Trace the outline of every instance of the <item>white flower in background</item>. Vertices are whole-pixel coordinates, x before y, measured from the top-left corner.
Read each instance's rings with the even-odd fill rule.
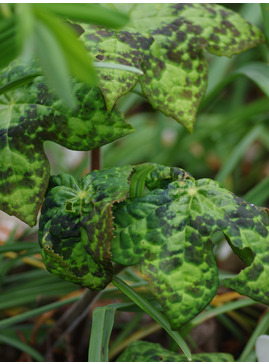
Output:
[[[260,336],[259,336],[256,342],[256,354],[258,362],[269,362],[269,335],[262,335]]]

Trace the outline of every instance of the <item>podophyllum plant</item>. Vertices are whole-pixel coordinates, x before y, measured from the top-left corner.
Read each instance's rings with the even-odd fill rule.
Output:
[[[142,93],[152,106],[175,119],[192,132],[198,107],[206,89],[208,70],[205,50],[216,55],[232,56],[264,42],[265,38],[261,31],[234,12],[215,4],[108,4],[108,8],[127,10],[131,21],[118,31],[80,23],[84,31],[81,38],[96,60],[135,67],[142,71],[143,75],[123,70],[98,69],[99,87],[90,87],[73,79],[73,90],[78,105],[72,110],[54,95],[41,75],[25,85],[5,93],[0,98],[1,148],[0,206],[3,210],[20,218],[31,226],[35,225],[39,208],[43,202],[39,226],[39,239],[43,260],[48,270],[57,276],[93,290],[101,290],[111,282],[122,288],[122,284],[114,275],[114,263],[125,267],[138,264],[172,329],[177,330],[205,308],[215,296],[219,284],[217,268],[213,253],[212,235],[220,230],[235,253],[239,256],[246,266],[237,276],[224,279],[222,284],[259,302],[269,304],[269,221],[268,210],[244,201],[211,179],[196,180],[183,169],[148,163],[134,166],[124,166],[92,171],[79,181],[68,175],[50,176],[50,166],[43,149],[43,143],[48,139],[73,150],[91,150],[124,136],[133,131],[115,105],[116,100],[140,83]],[[136,342],[119,360],[153,361],[160,354],[163,360],[181,361],[185,359],[152,344]],[[1,86],[13,85],[18,80],[40,70],[35,64],[27,68],[20,62],[15,62],[1,72]],[[193,357],[197,361],[233,360],[228,354],[215,354]]]

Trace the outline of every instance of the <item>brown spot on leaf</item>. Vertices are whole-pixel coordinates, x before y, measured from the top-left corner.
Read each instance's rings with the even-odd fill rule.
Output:
[[[211,33],[210,36],[210,40],[214,41],[215,42],[219,42],[220,40],[219,36],[215,35],[217,34]]]
[[[181,92],[180,96],[184,99],[191,100],[192,98],[192,91],[190,90],[185,90]]]
[[[96,54],[96,59],[100,60],[101,62],[104,58],[104,55],[98,54],[97,56]]]

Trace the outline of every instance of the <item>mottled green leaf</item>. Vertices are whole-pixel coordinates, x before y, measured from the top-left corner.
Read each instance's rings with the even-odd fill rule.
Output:
[[[217,182],[207,179],[195,180],[182,169],[162,166],[155,164],[144,164],[133,168],[129,166],[91,172],[79,182],[68,176],[52,177],[49,191],[44,203],[40,223],[40,242],[45,263],[50,271],[58,276],[95,289],[103,288],[112,278],[112,262],[128,266],[140,263],[141,270],[149,282],[149,286],[162,308],[171,325],[172,329],[176,330],[204,309],[210,302],[214,296],[218,287],[218,272],[213,252],[212,236],[218,231],[222,231],[231,247],[247,266],[236,277],[224,279],[224,284],[240,293],[260,302],[269,304],[269,238],[269,218],[268,211],[244,201],[228,191]]]
[[[140,52],[135,48],[131,48],[129,44],[130,41],[136,42],[136,35],[130,34],[130,38],[126,43],[126,37],[122,34],[118,35],[118,31],[101,28],[103,29],[87,25],[83,25],[85,32],[81,37],[84,41],[88,49],[91,53],[99,61],[103,61],[107,63],[116,63],[134,67],[141,69],[140,65],[141,61],[139,54]],[[132,89],[136,84],[140,75],[115,69],[111,70],[102,69],[98,71],[99,76],[99,82],[98,84],[104,96],[108,110],[112,109],[117,99]],[[140,37],[144,42],[146,42],[144,38]]]
[[[129,166],[91,172],[82,178],[81,182],[77,182],[73,177],[66,175],[61,175],[51,178],[49,189],[43,206],[39,229],[39,240],[42,250],[42,256],[47,269],[58,277],[87,287],[91,289],[102,289],[111,281],[113,272],[110,249],[110,242],[113,236],[113,218],[111,210],[113,204],[125,198],[129,191],[128,177],[133,169]]]
[[[113,213],[115,217],[114,223],[116,227],[115,236],[111,244],[112,258],[115,262],[126,265],[130,265],[140,263],[142,273],[148,278],[152,291],[163,307],[173,329],[177,329],[205,308],[214,296],[218,286],[218,273],[212,249],[212,243],[210,239],[215,232],[223,231],[232,248],[243,261],[247,267],[238,276],[226,280],[225,284],[240,293],[260,302],[269,303],[269,266],[268,262],[269,234],[269,216],[259,208],[240,199],[222,187],[218,183],[208,179],[195,180],[179,173],[177,181],[171,182],[167,187],[155,189],[143,197],[129,199],[116,206]]]
[[[109,4],[109,8],[121,9],[130,15],[130,21],[125,27],[118,31],[84,25],[85,31],[82,37],[91,52],[97,60],[133,66],[143,69],[144,75],[140,76],[115,70],[110,72],[104,70],[99,71],[100,79],[100,87],[105,97],[108,110],[110,110],[118,98],[132,89],[139,80],[145,95],[153,107],[174,118],[185,126],[188,130],[192,131],[198,106],[205,92],[208,74],[208,65],[204,55],[204,49],[219,56],[231,56],[253,47],[266,40],[259,29],[249,23],[239,15],[228,9],[216,4],[191,4],[152,3],[148,4]]]
[[[159,344],[143,341],[136,341],[129,345],[119,357],[118,356],[117,362],[188,362],[185,355],[176,353],[168,350],[164,348]],[[230,354],[222,353],[203,353],[199,354],[195,354],[191,357],[193,362],[233,362],[234,358]]]
[[[49,164],[43,149],[43,143],[47,140],[53,141],[73,150],[89,150],[103,145],[131,132],[133,128],[124,119],[123,114],[113,108],[112,112],[107,112],[101,92],[96,88],[91,88],[83,84],[73,83],[73,91],[77,101],[77,106],[76,110],[71,110],[60,101],[48,88],[42,78],[36,78],[33,82],[0,96],[0,183],[0,208],[6,212],[17,217],[31,225],[35,224],[37,214],[48,184],[49,174]],[[0,80],[0,87],[9,84],[28,73],[24,67],[15,65],[2,72]],[[34,69],[30,69],[29,73],[33,73]]]

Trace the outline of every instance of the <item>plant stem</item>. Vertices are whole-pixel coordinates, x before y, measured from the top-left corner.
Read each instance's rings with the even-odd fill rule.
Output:
[[[101,168],[101,157],[100,148],[96,148],[91,151],[91,171],[96,170],[102,169]]]
[[[164,328],[167,332],[175,341],[181,349],[185,355],[188,360],[191,361],[191,353],[186,343],[182,338],[180,334],[176,331],[172,330],[170,324],[165,317],[162,312],[158,311],[155,307],[150,304],[151,303],[141,296],[129,286],[118,277],[115,275],[111,282],[123,293],[145,312],[151,316],[160,326]]]

